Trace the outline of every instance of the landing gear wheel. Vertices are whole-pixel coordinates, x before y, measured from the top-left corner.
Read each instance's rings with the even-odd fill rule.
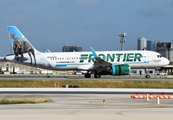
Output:
[[[86,75],[85,73],[85,78],[90,78],[91,76],[91,74],[87,73]]]
[[[97,74],[94,74],[94,77],[97,78],[101,78],[101,75]]]
[[[144,76],[148,79],[150,78],[150,75],[148,75]]]

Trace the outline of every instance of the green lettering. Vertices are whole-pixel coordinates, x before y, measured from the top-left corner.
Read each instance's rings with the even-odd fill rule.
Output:
[[[109,58],[111,62],[114,62],[115,54],[112,54],[112,56],[109,54],[107,54],[107,61],[109,61]]]
[[[100,54],[98,55],[99,57],[103,56],[103,60],[105,60],[105,55],[104,54]]]
[[[133,56],[130,56],[135,54],[132,53],[128,53],[127,56],[127,57],[126,61],[130,62],[128,61],[133,61]]]
[[[90,53],[89,57],[88,62],[92,62],[90,61],[94,62],[95,61],[92,53],[91,55]]]
[[[116,56],[118,56],[117,62],[121,61],[120,60],[120,56],[124,55],[122,54],[116,54]]]
[[[85,62],[83,61],[87,59],[88,55],[89,54],[82,54],[80,59],[80,63],[81,63]]]
[[[141,61],[142,54],[140,53],[135,53],[135,55],[134,57],[134,53],[126,53],[128,54],[124,53],[124,55],[122,54],[116,54],[117,58],[117,62],[120,62],[121,56],[125,57],[123,58],[123,62],[128,61],[126,62],[134,61],[132,60],[137,61]],[[112,56],[109,54],[107,54],[107,60],[106,57],[104,54],[100,54],[97,56],[102,57],[103,60],[105,60],[109,61],[114,62],[115,58],[115,54],[112,54]],[[80,61],[80,63],[83,63],[85,59],[86,61],[88,57],[88,54],[81,54]],[[95,62],[95,60],[93,56],[93,54],[89,54],[89,57],[88,62]]]
[[[141,61],[142,54],[138,53],[135,53],[135,56],[134,61],[139,60],[137,61]]]
[[[124,54],[123,62],[125,62],[126,58],[126,54]]]

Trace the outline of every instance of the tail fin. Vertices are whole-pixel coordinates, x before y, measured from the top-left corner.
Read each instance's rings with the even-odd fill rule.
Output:
[[[26,60],[28,60],[24,58],[27,57],[24,55],[29,55],[30,60],[32,61],[30,63],[31,65],[33,61],[31,55],[32,53],[34,60],[36,66],[36,57],[35,57],[38,52],[29,42],[24,36],[17,28],[18,27],[13,26],[9,26],[8,28],[7,26],[9,36],[10,38],[11,43],[15,57],[18,62],[20,57],[21,59],[20,58],[21,62]]]
[[[16,26],[7,26],[8,32],[10,39],[13,50],[15,53],[14,49],[16,44],[17,46],[17,42],[19,44],[22,44],[23,41],[26,41],[27,45],[31,47],[32,49],[36,50],[31,44],[19,30]],[[25,52],[27,51],[26,49]]]

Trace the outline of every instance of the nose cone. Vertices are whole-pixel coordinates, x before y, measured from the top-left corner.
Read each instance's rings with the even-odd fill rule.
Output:
[[[165,65],[167,65],[171,62],[169,60],[165,58],[164,63],[165,61]]]

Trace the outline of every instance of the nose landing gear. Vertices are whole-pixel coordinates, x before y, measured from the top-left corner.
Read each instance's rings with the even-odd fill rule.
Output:
[[[148,79],[150,78],[150,75],[148,75],[144,76]]]

